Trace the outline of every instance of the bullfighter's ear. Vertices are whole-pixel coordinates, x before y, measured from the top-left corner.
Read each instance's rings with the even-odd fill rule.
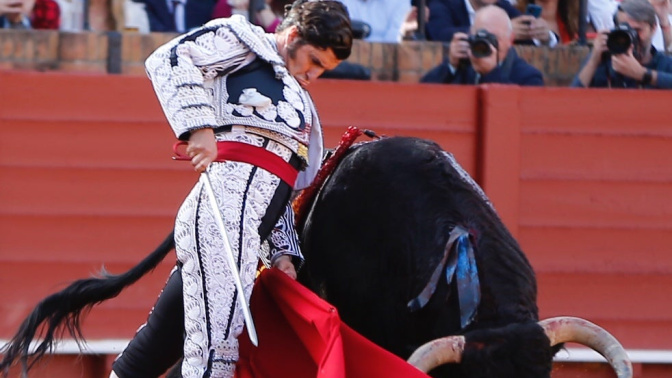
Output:
[[[287,45],[290,45],[295,39],[300,37],[300,34],[297,25],[293,25],[288,28],[286,32],[287,34]]]

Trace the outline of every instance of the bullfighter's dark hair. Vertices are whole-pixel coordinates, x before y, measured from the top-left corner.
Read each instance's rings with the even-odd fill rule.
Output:
[[[297,27],[302,43],[306,43],[324,50],[331,48],[338,60],[345,60],[350,56],[353,40],[351,21],[347,9],[340,1],[328,0],[298,0],[290,5],[286,5],[284,19],[275,31],[279,32],[293,26]]]

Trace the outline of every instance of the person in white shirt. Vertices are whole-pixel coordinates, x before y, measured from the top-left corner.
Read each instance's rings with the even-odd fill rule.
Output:
[[[654,32],[652,43],[656,49],[667,54],[672,54],[672,9],[671,0],[648,0],[653,6],[656,11],[656,15],[658,19],[658,24]]]
[[[400,42],[402,38],[402,26],[406,20],[408,15],[411,10],[411,4],[410,0],[339,0],[345,5],[348,10],[350,17],[353,21],[361,21],[369,25],[371,29],[370,35],[364,39],[369,42],[396,43]]]

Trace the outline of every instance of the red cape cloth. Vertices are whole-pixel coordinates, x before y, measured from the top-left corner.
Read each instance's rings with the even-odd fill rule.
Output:
[[[253,347],[245,330],[239,338],[240,344],[240,357],[236,372],[236,378],[349,378],[353,377],[382,378],[430,378],[402,359],[381,348],[342,323],[335,308],[302,285],[275,268],[262,271],[256,282],[250,302],[253,318],[258,335],[259,347]]]

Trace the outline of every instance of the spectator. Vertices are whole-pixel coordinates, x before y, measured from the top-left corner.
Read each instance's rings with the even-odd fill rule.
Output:
[[[641,88],[672,88],[672,59],[657,51],[652,45],[652,37],[657,23],[656,12],[652,5],[646,0],[625,0],[619,6],[615,21],[620,25],[626,23],[636,31],[636,39],[625,53],[609,53],[607,42],[609,31],[600,31],[595,39],[591,53],[570,86],[577,87]]]
[[[210,20],[216,0],[137,0],[137,2],[145,4],[145,8],[149,22],[151,32],[177,32],[182,33],[191,30],[204,24]]]
[[[407,14],[405,19],[401,27],[401,33],[402,39],[412,40],[416,38],[417,32],[419,27],[418,22],[419,13],[417,8],[416,1],[412,1],[412,6],[410,10]],[[425,25],[429,18],[429,8],[425,5],[425,12],[424,16]]]
[[[672,53],[672,28],[668,27],[672,24],[672,9],[671,0],[649,0],[654,7],[658,20],[658,24],[655,29],[652,41],[652,45],[659,51],[664,52],[668,54]],[[591,23],[595,30],[611,30],[614,26],[614,15],[620,2],[615,0],[588,0],[588,12]]]
[[[656,11],[658,22],[653,36],[652,43],[654,47],[658,50],[668,54],[672,53],[672,16],[671,12],[672,12],[671,0],[649,0]]]
[[[0,0],[0,28],[11,29],[31,29],[31,24],[28,16],[34,6],[35,0]]]
[[[288,2],[284,1],[260,0],[253,0],[252,4],[252,8],[255,13],[254,23],[263,27],[266,32],[273,33],[282,20],[284,12],[284,5]],[[229,17],[234,14],[240,14],[249,19],[249,15],[250,4],[248,0],[218,0],[213,10],[212,19]]]
[[[518,0],[516,3],[517,8],[522,11],[526,9],[527,4],[537,4],[543,7],[542,17],[549,24],[549,28],[559,37],[564,37],[561,43],[568,43],[575,39],[578,35],[578,28],[580,4],[580,0],[532,0],[528,1],[524,0]],[[587,0],[587,7],[589,27],[592,27],[592,31],[613,28],[613,16],[618,4],[615,0]]]
[[[539,4],[542,8],[541,17],[549,27],[549,30],[555,34],[555,38],[562,44],[568,44],[577,38],[578,34],[579,12],[579,0],[539,0],[535,1],[519,0],[517,3],[517,7],[522,10],[525,10],[528,4]],[[522,30],[520,34],[525,35],[525,30]],[[523,39],[531,39],[529,37]]]
[[[514,39],[518,41],[530,41],[535,44],[554,47],[558,41],[553,32],[549,28],[543,18],[536,18],[530,15],[524,15],[507,0],[430,0],[428,4],[430,11],[429,20],[426,27],[428,40],[451,41],[455,32],[467,33],[473,22],[475,12],[488,5],[495,5],[503,9],[512,20]]]
[[[70,32],[78,32],[84,30],[84,13],[85,11],[84,0],[57,0],[60,11],[60,30]]]
[[[587,0],[587,10],[590,23],[595,31],[606,29],[612,29],[614,25],[613,18],[615,12],[617,8],[618,2],[615,0]]]
[[[55,30],[59,29],[60,23],[60,8],[57,2],[53,0],[36,0],[31,13],[31,24],[34,29],[51,29]]]
[[[396,43],[400,42],[402,38],[402,26],[406,20],[408,15],[411,10],[411,4],[409,0],[340,0],[347,8],[351,19],[354,21],[361,21],[369,25],[371,29],[370,33],[364,40],[371,42]]]
[[[488,56],[476,57],[473,53],[465,33],[459,32],[454,33],[453,38],[450,44],[448,61],[434,68],[422,78],[420,82],[431,83],[472,84],[489,83],[515,84],[529,86],[544,86],[543,77],[540,71],[527,63],[516,54],[515,49],[511,48],[513,37],[513,26],[505,11],[497,6],[491,5],[479,9],[476,13],[472,27],[472,35],[485,31],[494,35],[495,40],[488,43],[491,52]]]
[[[114,21],[114,30],[121,32],[137,32],[145,34],[150,32],[149,20],[145,8],[145,4],[130,0],[112,0],[110,12]]]

